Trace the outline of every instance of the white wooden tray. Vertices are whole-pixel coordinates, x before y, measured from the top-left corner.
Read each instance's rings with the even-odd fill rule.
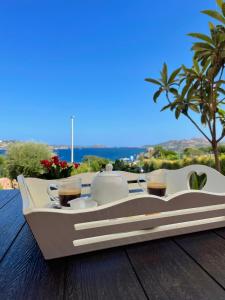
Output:
[[[33,178],[24,178],[21,174],[18,179],[23,201],[23,212],[30,227],[45,258],[50,259],[60,257],[128,244],[188,233],[211,229],[225,226],[225,177],[213,169],[206,166],[197,165],[193,165],[177,170],[164,170],[167,174],[167,187],[168,197],[162,198],[142,193],[132,193],[126,198],[90,209],[82,210],[64,210],[47,208],[50,200],[46,192],[47,187],[50,181]],[[205,173],[207,176],[207,181],[205,187],[200,191],[189,190],[189,180],[190,176],[194,171],[200,174]],[[95,173],[88,173],[76,175],[82,178],[82,183],[90,183]],[[138,178],[139,174],[120,172],[130,180],[134,180]],[[71,176],[68,180],[74,180]],[[86,193],[89,191],[85,190],[82,192]]]

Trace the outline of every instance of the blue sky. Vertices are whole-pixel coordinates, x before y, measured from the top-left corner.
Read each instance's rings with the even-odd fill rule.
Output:
[[[189,32],[207,32],[208,17],[199,13],[201,9],[216,8],[215,0],[196,1],[166,0],[157,1],[141,0],[101,0],[41,1],[9,0],[0,2],[0,139],[32,140],[58,144],[69,144],[70,115],[75,114],[75,143],[80,145],[103,144],[110,146],[136,146],[156,143],[170,139],[181,139],[201,136],[185,119],[176,120],[170,112],[160,113],[161,104],[155,105],[152,100],[154,88],[143,80],[147,77],[157,77],[164,61],[168,63],[170,71],[182,64],[191,64],[191,39],[185,35]]]

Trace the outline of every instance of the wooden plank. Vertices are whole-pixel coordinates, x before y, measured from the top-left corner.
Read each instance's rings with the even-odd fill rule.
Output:
[[[21,228],[25,222],[25,220],[22,214],[22,201],[21,197],[19,193],[17,193],[12,199],[11,201],[10,201],[4,206],[0,209],[0,261],[10,246],[12,242]]]
[[[219,218],[214,218],[194,221],[184,222],[183,223],[160,226],[150,229],[121,233],[111,234],[100,236],[93,237],[82,239],[75,239],[73,242],[74,248],[71,253],[66,255],[82,253],[98,250],[96,249],[103,249],[135,243],[153,240],[168,237],[186,234],[189,233],[207,230],[214,228],[223,227],[225,226],[225,217],[217,217]],[[55,255],[53,252],[56,247],[52,247],[50,255]],[[49,258],[49,256],[46,257]]]
[[[92,299],[105,300],[109,300],[113,299],[118,300],[133,300],[144,300],[146,297],[134,273],[124,249],[116,249],[92,253],[69,258],[68,263],[68,271],[66,272],[65,291],[65,299],[88,300]]]
[[[8,299],[15,299],[19,300],[30,299],[34,300],[37,299],[63,299],[64,283],[64,277],[65,259],[50,261],[49,262],[45,261],[33,237],[27,224],[25,224],[9,251],[0,264],[0,298],[5,300]]]
[[[182,250],[170,239],[150,242],[139,245],[127,246],[127,251],[132,264],[149,298],[154,300],[155,299],[165,300],[172,299],[196,299],[200,300],[225,299],[225,291],[213,280]]]
[[[189,255],[193,257],[193,259],[199,263],[202,267],[206,271],[225,288],[225,240],[213,232],[211,231],[209,232],[205,232],[197,234],[188,235],[175,238],[176,243],[178,243]]]
[[[225,228],[220,228],[215,230],[214,231],[214,232],[225,239]]]
[[[15,197],[19,192],[19,190],[1,190],[0,193],[0,209]]]
[[[76,232],[76,239],[80,239],[116,233],[135,231],[139,230],[152,228],[164,225],[174,224],[204,219],[208,219],[212,220],[212,218],[223,216],[225,215],[225,204],[217,205],[205,207],[187,209],[183,210],[167,212],[156,214],[145,215],[113,219],[90,222],[83,223],[79,223],[74,225]],[[179,227],[179,225],[176,226]]]
[[[84,299],[138,299],[142,300],[146,299],[145,295],[132,269],[124,251],[119,249],[102,253],[97,253],[64,259],[60,259],[49,261],[45,261],[26,224],[20,233],[12,246],[0,265],[0,283],[1,289],[0,294],[2,299]],[[68,269],[66,273],[64,288],[64,276],[66,264]]]

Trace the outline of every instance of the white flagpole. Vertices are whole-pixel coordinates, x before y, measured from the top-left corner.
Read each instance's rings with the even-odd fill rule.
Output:
[[[75,162],[74,161],[74,116],[71,116],[71,163]]]

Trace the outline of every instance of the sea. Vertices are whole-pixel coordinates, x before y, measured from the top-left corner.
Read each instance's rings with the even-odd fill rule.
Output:
[[[74,161],[79,163],[83,160],[84,156],[91,155],[106,158],[112,161],[119,159],[135,160],[138,154],[145,152],[146,150],[145,148],[125,147],[115,147],[113,148],[76,148],[74,151]],[[61,160],[64,160],[68,162],[71,160],[71,153],[70,149],[55,149],[54,152],[55,153],[59,156]],[[5,155],[6,151],[1,149],[0,151],[0,155]]]

